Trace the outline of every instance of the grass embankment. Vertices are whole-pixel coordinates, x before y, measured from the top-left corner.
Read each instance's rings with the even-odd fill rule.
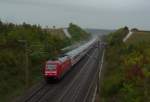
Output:
[[[122,40],[124,36],[124,35],[128,33],[128,31],[124,29],[121,29],[107,36],[108,47],[106,50],[105,62],[104,75],[102,80],[101,89],[101,102],[150,102],[150,53],[150,33],[148,32],[134,32],[134,34],[128,39],[126,43],[123,43]]]
[[[42,66],[44,62],[48,59],[54,58],[55,57],[60,53],[60,49],[72,44],[71,40],[77,41],[74,35],[73,38],[74,39],[70,39],[64,36],[65,35],[62,29],[48,29],[50,28],[43,29],[39,26],[35,25],[32,25],[24,23],[20,25],[16,25],[11,23],[4,23],[0,21],[0,102],[11,102],[15,97],[20,95],[26,90],[30,87],[37,82],[42,79]],[[27,63],[26,57],[28,57],[29,75],[29,81],[28,85],[26,84],[25,75],[25,67]],[[79,26],[78,29],[72,31],[76,34],[76,30],[80,31],[81,29]],[[88,34],[84,32],[84,36],[88,36]],[[73,27],[69,28],[71,30],[75,28]],[[80,36],[81,32],[80,34],[76,35]]]

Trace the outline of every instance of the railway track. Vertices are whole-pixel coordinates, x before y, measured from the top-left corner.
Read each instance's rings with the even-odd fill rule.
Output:
[[[88,56],[83,57],[80,62],[77,63],[67,74],[59,83],[46,84],[45,82],[41,82],[41,84],[32,89],[31,92],[25,93],[28,94],[21,98],[18,102],[86,102],[87,99],[84,98],[88,98],[89,91],[87,90],[91,90],[94,82],[95,81],[91,81],[94,80],[96,76],[97,66],[97,61],[95,60],[95,56],[96,58],[98,54],[98,48],[94,48],[88,52],[88,55],[90,55],[90,57]],[[94,74],[93,76],[91,75]]]
[[[24,102],[28,102],[29,101],[35,96],[39,93],[44,89],[45,89],[46,85],[45,83],[44,85],[43,85],[38,89],[32,93],[29,97],[26,97],[28,98],[24,100]]]
[[[89,59],[84,65],[82,69],[81,71],[80,69],[80,73],[77,74],[80,74],[73,79],[75,80],[73,81],[72,82],[67,88],[64,93],[59,99],[59,100],[56,101],[59,102],[67,102],[65,101],[69,102],[73,102],[77,99],[77,95],[78,96],[81,89],[82,88],[84,87],[81,87],[86,80],[82,80],[80,79],[81,77],[80,75],[82,75],[82,78],[83,79],[87,79],[84,77],[88,77],[87,76],[90,71],[85,68],[90,66],[88,66],[90,62],[90,65],[92,65],[91,62],[92,57],[89,58]],[[96,51],[94,51],[91,56],[95,56],[96,55]]]

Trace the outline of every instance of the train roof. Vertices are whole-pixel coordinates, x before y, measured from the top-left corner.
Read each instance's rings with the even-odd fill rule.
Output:
[[[73,50],[68,52],[67,54],[66,52],[66,55],[74,57],[72,56],[75,56],[81,52],[85,49],[87,48],[97,40],[97,38],[94,38],[88,42],[85,44],[84,44]]]
[[[50,60],[46,62],[49,63],[60,63],[66,60],[67,58],[67,56],[73,57],[77,55],[82,52],[84,51],[82,50],[85,50],[87,48],[97,40],[97,38],[93,38],[93,39],[86,43],[80,46],[75,49],[68,52],[62,55],[55,60]]]

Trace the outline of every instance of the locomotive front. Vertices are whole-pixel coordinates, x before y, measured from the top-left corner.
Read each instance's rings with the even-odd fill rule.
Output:
[[[51,79],[59,79],[59,75],[58,70],[60,66],[60,62],[58,61],[47,61],[45,65],[44,72],[44,76],[46,80]]]

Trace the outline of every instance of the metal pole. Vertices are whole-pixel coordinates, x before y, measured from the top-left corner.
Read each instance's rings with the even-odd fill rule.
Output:
[[[25,44],[25,80],[26,88],[30,87],[29,86],[29,63],[28,50],[28,45],[26,41]]]
[[[26,40],[18,40],[18,42],[22,43],[24,47],[24,57],[25,55],[24,64],[24,70],[25,72],[24,71],[25,77],[25,87],[28,88],[29,86],[29,62],[28,49],[28,44]]]
[[[97,91],[98,95],[99,93],[100,89],[99,91],[100,87],[99,89],[100,85],[100,79],[99,75],[100,71],[100,66],[101,62],[99,61],[98,64],[98,68],[99,66],[98,71],[98,78],[97,87]],[[100,55],[101,45],[101,41],[99,39],[98,44],[99,55],[99,59],[100,61]]]

